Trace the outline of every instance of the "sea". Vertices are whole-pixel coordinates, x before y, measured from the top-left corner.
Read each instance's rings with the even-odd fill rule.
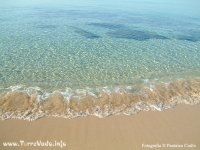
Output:
[[[52,115],[70,118],[81,116],[95,115],[102,117],[117,114],[132,114],[141,110],[161,110],[172,107],[179,103],[197,104],[200,100],[200,0],[194,0],[100,0],[29,0],[0,0],[0,115],[4,118],[19,118],[33,120],[40,117]]]

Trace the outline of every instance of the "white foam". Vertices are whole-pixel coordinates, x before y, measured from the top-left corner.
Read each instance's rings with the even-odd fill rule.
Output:
[[[59,117],[70,118],[90,116],[90,115],[99,117],[101,118],[112,115],[117,115],[122,114],[129,115],[136,114],[140,111],[162,111],[166,109],[172,108],[179,104],[187,104],[191,105],[200,104],[200,97],[196,95],[196,96],[192,97],[188,96],[178,96],[174,97],[166,102],[161,102],[163,101],[158,102],[155,98],[154,102],[144,101],[140,101],[134,104],[131,104],[131,106],[122,105],[117,107],[112,107],[114,106],[107,104],[102,110],[100,106],[94,106],[93,111],[90,112],[87,110],[83,112],[81,111],[78,112],[72,109],[68,108],[67,109],[63,114],[53,114],[46,112],[42,111],[42,109],[40,105],[35,104],[35,106],[32,110],[28,110],[24,112],[0,112],[0,116],[2,120],[9,119],[20,119],[32,121],[33,120],[44,117],[48,117],[52,116]],[[112,88],[106,87],[94,89],[89,88],[72,90],[71,88],[67,88],[63,91],[57,91],[58,92],[62,94],[64,96],[65,100],[69,102],[72,98],[81,99],[83,96],[90,95],[97,98],[99,95],[95,94],[95,92],[100,94],[104,93],[108,94],[115,93],[120,93],[121,91],[126,92],[127,89],[132,91],[133,87],[131,86],[124,87],[126,88],[118,87]],[[13,86],[9,87],[10,91],[17,91],[26,92],[27,94],[31,94],[35,92],[39,94],[38,95],[37,100],[40,101],[46,99],[51,93],[46,92],[42,90],[38,87],[31,87],[27,88],[21,85],[17,85],[19,86]],[[144,94],[145,97],[145,93],[141,93]]]
[[[95,110],[93,113],[89,113],[89,111],[83,112],[77,112],[68,108],[64,114],[48,114],[40,110],[36,112],[32,111],[30,112],[29,110],[23,113],[11,112],[7,112],[1,115],[1,119],[3,120],[8,119],[19,119],[31,121],[35,120],[39,118],[46,117],[53,117],[72,118],[90,116],[95,116],[101,118],[103,118],[112,115],[120,115],[118,114],[131,115],[136,114],[141,111],[162,111],[166,109],[172,108],[179,104],[189,104],[191,105],[200,104],[200,99],[193,99],[195,100],[190,99],[188,100],[177,97],[168,103],[165,103],[161,102],[156,104],[152,104],[143,102],[139,102],[135,104],[132,107],[128,108],[127,109],[125,105],[120,107],[116,109],[113,109],[111,106],[107,105],[104,110],[103,112],[99,106],[97,106],[96,105]]]

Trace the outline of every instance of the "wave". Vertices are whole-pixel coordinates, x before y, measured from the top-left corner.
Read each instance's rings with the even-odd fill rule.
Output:
[[[13,86],[7,89],[0,93],[0,117],[2,120],[9,119],[20,119],[32,121],[44,117],[48,117],[52,116],[57,117],[71,118],[91,115],[99,117],[104,117],[112,115],[117,115],[121,114],[130,115],[138,113],[140,111],[156,111],[154,110],[161,111],[170,108],[175,107],[176,105],[181,103],[194,105],[200,103],[200,79],[185,80],[177,80],[173,82],[156,84],[149,87],[144,87],[137,91],[133,90],[133,87],[129,86],[125,88],[116,88],[113,90],[111,90],[106,87],[99,89],[91,89],[83,90],[79,89],[77,90],[67,89],[63,92],[61,91],[57,91],[50,93],[41,90],[39,87],[35,88],[32,87],[26,88],[22,86]]]

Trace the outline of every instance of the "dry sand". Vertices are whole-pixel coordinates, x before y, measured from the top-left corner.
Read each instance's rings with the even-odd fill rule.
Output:
[[[0,150],[9,149],[43,149],[41,150],[50,149],[60,149],[62,148],[36,147],[28,147],[6,148],[2,146],[2,142],[10,141],[11,142],[18,142],[23,139],[26,142],[33,142],[37,140],[46,141],[62,140],[68,145],[64,149],[71,150],[142,150],[150,150],[150,148],[142,148],[142,144],[191,144],[196,145],[196,148],[153,148],[159,150],[177,149],[194,150],[200,150],[200,105],[196,105],[192,106],[188,105],[180,105],[175,108],[166,110],[162,112],[142,112],[136,115],[130,116],[126,116],[122,115],[118,116],[113,116],[101,119],[96,117],[85,117],[72,119],[54,118],[44,118],[31,122],[20,120],[12,120],[0,121]]]

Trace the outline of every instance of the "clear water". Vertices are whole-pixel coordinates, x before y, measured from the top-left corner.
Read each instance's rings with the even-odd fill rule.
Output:
[[[141,0],[143,1],[136,0],[116,1],[110,0],[97,1],[87,0],[63,1],[59,0],[55,2],[48,0],[42,1],[4,0],[0,0],[0,88],[4,89],[11,86],[19,85],[23,85],[27,87],[39,87],[45,90],[50,91],[58,90],[67,88],[76,89],[80,89],[125,86],[138,86],[142,83],[148,81],[169,81],[184,78],[194,78],[200,76],[200,10],[198,7],[200,3],[198,0]]]

